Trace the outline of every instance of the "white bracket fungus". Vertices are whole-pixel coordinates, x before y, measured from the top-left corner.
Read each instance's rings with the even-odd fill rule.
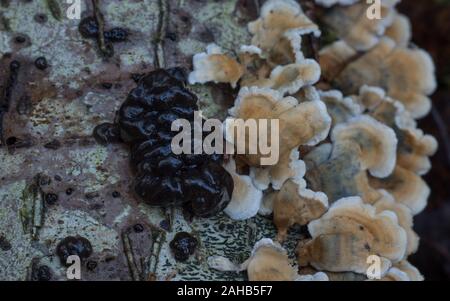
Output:
[[[326,195],[321,192],[314,192],[299,185],[291,181],[286,181],[280,190],[274,192],[273,201],[273,212],[274,216],[273,221],[278,230],[277,241],[284,241],[287,234],[287,230],[294,224],[305,225],[311,221],[318,218],[324,214],[328,208],[328,200]]]
[[[300,90],[303,86],[315,84],[319,80],[320,76],[320,67],[318,63],[314,60],[310,59],[304,59],[297,63],[287,65],[283,66],[278,66],[272,70],[271,74],[269,79],[264,85],[276,90],[285,95],[288,94],[293,94]]]
[[[430,193],[430,190],[426,182],[419,176],[415,173],[401,167],[397,166],[392,174],[386,178],[382,179],[372,178],[369,179],[370,186],[377,189],[383,189],[387,191],[392,195],[393,195],[396,201],[403,204],[409,208],[412,212],[415,215],[421,212],[425,207]]]
[[[236,165],[235,160],[231,159],[225,166],[226,170],[230,173],[233,179],[234,187],[230,203],[228,205],[224,210],[225,213],[235,220],[242,220],[250,218],[256,215],[260,207],[263,196],[262,190],[258,189],[253,183],[252,178],[246,175],[241,175],[236,172]]]
[[[397,156],[397,164],[405,168],[415,172],[420,175],[427,173],[431,167],[429,157],[433,155],[437,149],[437,141],[433,136],[424,134],[422,130],[418,129],[416,121],[412,118],[410,114],[400,102],[386,96],[382,88],[363,86],[357,99],[368,108],[368,114],[383,123],[391,127],[396,133],[399,140]]]
[[[359,88],[365,85],[375,86],[383,88],[386,92],[388,96],[401,102],[414,118],[419,118],[424,116],[430,111],[431,105],[431,100],[426,96],[430,94],[436,89],[436,82],[434,74],[434,65],[431,58],[428,53],[420,49],[413,49],[396,46],[395,42],[388,38],[383,38],[375,47],[357,59],[348,64],[339,74],[335,80],[336,84],[347,94],[354,94],[358,93]]]
[[[344,140],[355,143],[359,146],[361,157],[365,168],[375,177],[383,178],[391,174],[395,165],[395,156],[397,141],[394,131],[390,128],[370,117],[362,115],[351,119],[348,123],[336,125],[332,132],[331,137],[332,142],[336,142],[335,148],[338,148],[339,143]],[[346,146],[341,147],[346,148]]]
[[[406,249],[406,234],[403,228],[399,226],[395,213],[388,211],[377,213],[372,205],[366,204],[358,197],[342,198],[333,204],[327,213],[320,218],[309,223],[308,229],[312,237],[310,241],[300,241],[297,251],[299,266],[310,264],[316,269],[337,272],[347,272],[366,273],[368,266],[367,259],[369,255],[376,254],[381,258],[381,274],[385,274],[393,263],[400,261],[404,256]]]
[[[413,216],[411,210],[406,206],[398,202],[396,202],[392,195],[385,191],[383,193],[383,197],[374,204],[377,213],[387,210],[394,212],[397,216],[399,225],[405,230],[407,238],[407,244],[406,251],[405,255],[407,256],[416,252],[418,248],[419,243],[419,239],[418,235],[414,232],[413,227]]]
[[[319,61],[322,72],[324,79],[331,81],[341,72],[351,59],[357,55],[357,51],[350,47],[347,43],[342,40],[338,40],[326,46],[319,51]]]
[[[311,184],[312,189],[325,192],[331,203],[340,198],[359,195],[365,200],[370,202],[379,199],[380,193],[369,186],[367,170],[373,177],[387,177],[395,168],[397,139],[392,129],[366,115],[362,115],[352,118],[347,122],[336,125],[331,133],[332,146],[319,147],[310,152],[304,159],[308,166],[306,176]],[[331,153],[323,153],[327,150]]]
[[[240,264],[233,263],[227,258],[220,256],[212,256],[208,258],[208,265],[212,268],[222,271],[229,271],[238,272],[247,270],[248,278],[251,281],[327,281],[328,277],[323,273],[320,272],[313,275],[298,275],[296,267],[292,265],[288,257],[286,250],[277,243],[267,238],[263,238],[255,244],[251,253],[251,256],[244,262]]]
[[[300,155],[299,151],[294,148],[289,155],[289,153],[287,153],[281,157],[276,165],[268,167],[250,167],[250,175],[254,182],[255,186],[261,188],[259,189],[266,190],[271,184],[273,189],[280,190],[282,186],[288,179],[292,179],[296,183],[302,181],[306,171],[306,167],[304,162],[299,159]]]
[[[244,72],[244,68],[236,60],[225,54],[223,52],[221,48],[214,44],[209,44],[207,47],[206,52],[194,55],[193,62],[194,71],[189,74],[188,80],[190,84],[211,82],[220,83],[230,83],[234,88]]]
[[[291,96],[285,97],[277,91],[269,89],[263,89],[255,87],[248,88],[244,87],[240,91],[235,103],[234,107],[230,109],[230,115],[236,118],[245,120],[278,119],[280,132],[277,137],[279,146],[279,160],[277,164],[269,167],[261,167],[260,160],[263,155],[257,154],[251,154],[247,151],[243,158],[249,166],[262,169],[258,171],[253,170],[252,172],[255,176],[256,181],[262,188],[266,188],[270,182],[277,190],[289,178],[298,178],[299,170],[298,155],[295,151],[301,145],[314,145],[325,138],[328,134],[331,123],[331,118],[328,114],[324,103],[320,101],[308,101],[299,103],[297,99]],[[247,149],[249,145],[249,139],[247,133],[244,133]],[[234,129],[226,129],[228,133]],[[233,142],[230,137],[226,140]]]
[[[391,268],[389,270],[386,274],[381,280],[382,281],[423,281],[424,279],[423,275],[417,270],[417,268],[412,265],[407,261],[402,261],[397,263]]]
[[[411,25],[409,20],[406,16],[397,13],[394,18],[393,23],[385,30],[385,35],[395,41],[396,44],[401,47],[407,47],[411,39],[412,34]]]
[[[404,260],[395,264],[393,268],[394,268],[403,273],[406,274],[407,278],[405,278],[403,274],[402,277],[405,282],[406,281],[423,281],[424,279],[423,275],[419,272],[417,268],[410,264],[408,261]],[[389,273],[385,276],[389,276]],[[394,280],[397,280],[395,278],[394,276]]]
[[[262,49],[265,57],[283,57],[287,47],[292,47],[288,53],[295,53],[302,39],[296,38],[307,33],[312,33],[317,36],[320,35],[319,29],[303,12],[299,4],[292,0],[269,0],[264,3],[261,9],[260,17],[256,20],[249,23],[248,27],[250,32],[253,36],[252,40],[252,44]],[[290,59],[296,59],[295,54],[293,58],[291,55]],[[280,64],[280,60],[275,60]]]
[[[363,108],[353,98],[349,97],[344,97],[340,91],[336,90],[330,90],[328,91],[319,91],[320,99],[326,104],[328,112],[332,118],[334,125],[348,121],[350,119],[359,115],[363,112]]]
[[[365,51],[373,47],[378,43],[388,27],[393,23],[396,15],[395,6],[398,1],[382,0],[380,10],[380,18],[368,18],[367,13],[370,5],[364,1],[357,2],[352,5],[340,6],[334,6],[326,12],[323,20],[332,30],[336,32],[338,36],[354,49],[358,51]]]

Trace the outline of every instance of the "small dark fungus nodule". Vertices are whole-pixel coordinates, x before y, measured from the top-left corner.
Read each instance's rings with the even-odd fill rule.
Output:
[[[170,243],[170,247],[173,253],[176,260],[179,261],[186,261],[190,255],[194,254],[197,247],[198,243],[197,239],[190,234],[186,232],[178,232]]]
[[[60,241],[56,248],[56,253],[58,256],[62,265],[67,265],[67,258],[72,255],[79,256],[80,260],[86,259],[91,255],[93,251],[92,246],[88,239],[80,236],[69,236]]]

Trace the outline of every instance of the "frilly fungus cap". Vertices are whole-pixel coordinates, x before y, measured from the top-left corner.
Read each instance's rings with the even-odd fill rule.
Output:
[[[233,179],[234,187],[233,193],[230,202],[224,211],[228,215],[233,219],[238,220],[248,219],[256,215],[260,207],[263,196],[263,192],[254,185],[251,177],[247,175],[241,175],[236,172],[236,163],[232,158],[225,166],[226,170],[230,173]]]
[[[365,1],[341,1],[346,6],[340,5],[336,5],[326,11],[323,20],[328,27],[337,34],[337,36],[357,51],[365,51],[376,45],[384,34],[387,28],[393,24],[396,15],[395,6],[399,0],[381,0],[380,18],[374,17],[369,19],[368,15],[370,4]],[[350,6],[350,2],[356,2]],[[329,1],[323,1],[329,3]]]
[[[194,56],[193,61],[194,71],[190,73],[188,79],[190,84],[201,83],[205,83],[211,81],[217,83],[230,83],[234,88],[241,77],[243,73],[243,67],[236,60],[225,54],[223,52],[221,48],[214,44],[211,44],[207,46],[206,52],[197,54]]]
[[[291,47],[290,53],[297,48],[300,41],[296,38],[306,33],[313,32],[316,36],[321,34],[318,27],[306,16],[298,3],[292,0],[269,0],[261,7],[260,17],[256,20],[249,23],[248,27],[250,32],[253,36],[251,43],[263,50],[264,56],[269,57],[275,57],[280,56],[280,53],[286,52],[287,48]],[[293,44],[297,41],[297,45]],[[290,58],[295,59],[295,56]]]
[[[251,255],[243,264],[235,264],[225,257],[219,256],[212,256],[208,258],[208,263],[210,267],[221,271],[230,271],[239,272],[247,269],[248,280],[252,281],[327,281],[328,277],[323,273],[319,272],[312,275],[298,275],[296,266],[293,266],[287,254],[286,250],[277,243],[267,238],[263,238],[254,245]]]
[[[331,123],[331,119],[328,114],[324,103],[320,101],[308,101],[299,103],[297,99],[290,96],[284,97],[278,91],[266,88],[264,89],[254,87],[248,88],[244,87],[240,91],[235,103],[234,107],[230,109],[231,116],[240,119],[246,120],[275,119],[279,120],[279,159],[278,163],[269,167],[261,167],[261,154],[245,154],[243,157],[249,166],[260,168],[263,170],[253,171],[260,182],[266,182],[266,184],[260,183],[261,187],[267,186],[271,182],[278,190],[286,179],[297,176],[295,160],[297,159],[292,151],[302,145],[315,145],[327,136]],[[249,146],[247,134],[243,133],[246,143],[246,147]],[[302,119],[305,122],[297,122]],[[229,132],[233,129],[225,129]]]
[[[368,176],[370,174],[375,177],[387,177],[395,168],[397,139],[393,130],[381,123],[366,115],[362,115],[353,118],[345,123],[341,123],[335,126],[331,135],[332,144],[323,144],[310,152],[304,158],[307,166],[306,178],[314,191],[324,191],[331,203],[343,197],[360,196],[365,200],[375,201],[380,197],[380,193],[369,185]]]
[[[384,89],[388,96],[401,102],[414,118],[419,118],[425,116],[430,111],[431,105],[431,101],[427,96],[434,92],[436,86],[436,82],[434,74],[434,66],[431,58],[428,53],[420,49],[405,48],[396,45],[394,41],[385,37],[373,48],[346,66],[339,74],[335,80],[337,85],[347,94],[356,94],[361,86],[367,85],[380,87]]]
[[[309,223],[308,229],[312,237],[311,241],[299,242],[297,253],[300,266],[311,264],[315,269],[337,272],[347,272],[366,273],[368,265],[366,261],[370,254],[376,254],[381,257],[382,265],[382,274],[386,273],[392,263],[400,261],[405,255],[407,240],[405,230],[398,225],[397,215],[389,210],[378,213],[374,207],[364,203],[360,197],[350,197],[341,199],[333,204],[327,213],[320,218]]]

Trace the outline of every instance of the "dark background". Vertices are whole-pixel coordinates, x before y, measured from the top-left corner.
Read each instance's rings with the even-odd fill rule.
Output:
[[[426,210],[415,218],[415,228],[421,239],[418,252],[410,257],[410,262],[419,268],[424,275],[426,280],[450,280],[450,134],[449,130],[450,124],[450,0],[434,0],[430,1],[416,0],[403,0],[397,9],[408,16],[411,20],[413,32],[413,43],[426,50],[432,55],[436,66],[436,73],[438,81],[438,90],[432,95],[433,105],[433,111],[425,118],[419,121],[419,125],[425,132],[434,135],[439,142],[439,149],[437,153],[432,159],[432,169],[425,177],[432,190]]]

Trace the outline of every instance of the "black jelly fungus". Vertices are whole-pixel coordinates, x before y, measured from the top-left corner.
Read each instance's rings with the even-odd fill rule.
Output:
[[[59,140],[55,139],[53,139],[53,140],[45,144],[44,147],[48,149],[56,150],[61,147],[61,142]]]
[[[102,55],[107,58],[114,56],[114,48],[113,43],[126,41],[129,34],[127,30],[123,28],[117,27],[112,29],[108,31],[104,30],[103,33],[104,42],[99,37],[99,32],[100,30],[98,22],[96,18],[92,16],[90,16],[81,20],[78,27],[79,31],[84,38],[97,39],[98,44],[100,48]]]
[[[12,246],[10,242],[2,235],[0,235],[0,250],[5,251],[7,251],[11,250]]]
[[[56,253],[60,260],[62,265],[67,265],[67,258],[72,255],[76,255],[80,257],[81,260],[88,258],[92,254],[93,250],[92,251],[92,246],[88,239],[80,236],[72,237],[74,236],[69,236],[60,241],[56,248]]]
[[[172,32],[168,32],[166,35],[166,38],[172,41],[176,41],[177,40],[177,36],[176,33]]]
[[[119,110],[118,123],[122,140],[130,146],[132,166],[136,172],[134,183],[134,190],[143,201],[152,206],[188,206],[196,216],[205,217],[211,216],[224,209],[229,202],[229,198],[224,197],[226,192],[231,196],[232,186],[232,179],[230,175],[222,166],[223,155],[196,155],[184,154],[176,155],[172,152],[171,145],[172,138],[178,133],[171,131],[172,121],[181,118],[194,122],[194,112],[198,110],[196,96],[185,88],[186,75],[182,68],[172,68],[168,69],[158,69],[140,78],[137,87],[131,91]]]
[[[161,228],[167,231],[169,231],[170,225],[169,221],[166,219],[163,220],[159,223],[161,224],[159,224]]]
[[[99,144],[106,145],[110,143],[114,143],[119,142],[121,141],[119,128],[114,124],[110,123],[102,123],[94,128],[93,135],[95,139]]]
[[[5,142],[6,145],[12,148],[17,148],[15,149],[21,148],[28,147],[32,145],[33,144],[31,140],[26,138],[22,138],[11,136],[13,137],[8,137]]]
[[[120,197],[120,193],[117,191],[113,191],[112,194],[113,197],[116,198]]]
[[[190,21],[190,20],[189,16],[185,15],[182,15],[180,18],[182,22],[186,23]]]
[[[16,144],[18,140],[18,138],[13,136],[9,137],[8,137],[5,142],[6,142],[6,145],[11,146]]]
[[[52,205],[56,204],[56,203],[58,200],[58,195],[54,193],[47,193],[45,196],[45,200],[48,205]]]
[[[53,275],[52,271],[51,270],[48,266],[44,265],[41,265],[33,270],[33,276],[32,276],[34,281],[49,281],[52,279]]]
[[[84,38],[96,38],[98,35],[99,27],[97,22],[95,18],[91,16],[90,16],[81,20],[78,27],[79,31]]]
[[[48,67],[48,63],[45,57],[38,57],[35,61],[35,63],[34,63],[37,69],[38,68],[40,70],[44,70]]]
[[[15,85],[16,85],[19,73],[19,69],[21,65],[19,61],[15,60],[12,60],[9,65],[10,71],[2,90],[2,96],[0,102],[0,140],[4,140],[3,123],[3,118],[5,113],[9,111],[9,109]]]
[[[116,259],[116,256],[112,255],[107,255],[109,256],[105,257],[104,261],[107,262],[107,263],[112,261]]]
[[[105,50],[103,52],[104,56],[107,57],[113,57],[114,55],[114,49],[113,44],[109,41],[108,40],[105,44]]]
[[[104,89],[108,89],[108,90],[112,88],[113,84],[112,86],[112,83],[104,82],[106,83],[103,83],[101,84]]]
[[[135,73],[131,74],[131,76],[132,80],[136,83],[138,83],[140,79],[141,79],[143,75],[138,73]]]
[[[25,43],[26,42],[26,38],[23,36],[19,36],[21,35],[17,36],[16,36],[14,40],[16,43],[21,44]]]
[[[43,23],[47,22],[48,18],[47,15],[43,14],[37,14],[34,16],[34,20],[38,23]]]
[[[98,265],[96,261],[90,260],[86,263],[87,270],[88,269],[90,271],[92,271],[96,269],[97,265]]]
[[[66,190],[66,194],[69,195],[71,195],[73,193],[73,189],[71,188],[67,188]]]
[[[169,244],[174,256],[177,261],[186,261],[190,255],[194,254],[198,243],[197,239],[190,234],[186,232],[178,232]]]
[[[234,225],[232,224],[228,224],[227,227],[227,229],[231,231],[234,230]]]
[[[15,60],[13,60],[12,62],[11,60],[10,67],[10,71],[17,71],[20,67],[21,65],[19,61]]]
[[[128,37],[128,32],[126,29],[122,28],[112,28],[111,30],[107,31],[104,32],[104,36],[106,40],[113,42],[119,42],[126,41]]]
[[[38,185],[42,187],[42,186],[46,186],[51,184],[51,177],[44,173],[39,173],[36,177]]]
[[[140,233],[144,231],[144,228],[142,224],[136,224],[133,226],[133,230],[137,233]]]
[[[93,16],[89,16],[81,20],[78,27],[79,31],[84,38],[98,38],[99,28],[97,20]],[[118,27],[116,27],[106,31],[105,30],[103,35],[105,39],[110,42],[119,42],[126,41],[129,35],[128,30]]]

